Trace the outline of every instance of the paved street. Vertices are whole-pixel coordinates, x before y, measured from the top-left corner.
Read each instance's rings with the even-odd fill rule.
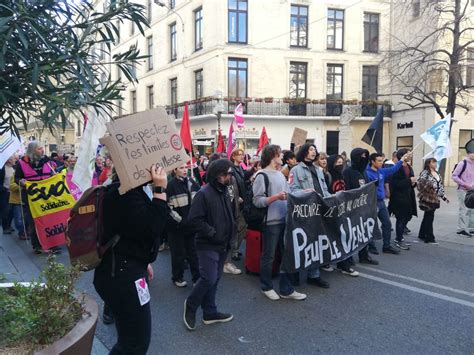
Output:
[[[474,342],[472,325],[474,317],[474,238],[463,238],[455,235],[457,204],[453,188],[449,190],[451,205],[444,205],[435,215],[435,233],[440,245],[427,245],[417,242],[417,230],[422,218],[414,219],[409,225],[413,232],[406,239],[412,243],[412,248],[398,256],[390,255],[378,255],[379,267],[355,266],[362,273],[357,279],[335,272],[322,274],[332,285],[327,291],[304,284],[297,290],[308,294],[308,299],[301,302],[281,300],[273,303],[260,294],[258,278],[254,276],[224,276],[218,292],[218,304],[222,311],[233,312],[235,320],[227,324],[207,326],[199,323],[195,332],[186,331],[182,321],[183,302],[190,288],[179,289],[171,284],[170,252],[161,252],[154,265],[155,277],[151,285],[153,321],[153,332],[149,354],[217,353],[221,354],[266,353],[313,353],[338,354],[342,353],[425,354],[473,354]],[[37,272],[46,258],[34,256],[27,244],[9,236],[2,236],[0,256],[1,271],[9,279],[27,279]],[[97,329],[97,342],[93,353],[102,354],[115,342],[115,329],[100,322]],[[81,278],[77,288],[97,297],[91,283],[93,273],[89,272]],[[67,263],[67,256],[65,251],[59,258]],[[11,255],[7,260],[5,254]]]

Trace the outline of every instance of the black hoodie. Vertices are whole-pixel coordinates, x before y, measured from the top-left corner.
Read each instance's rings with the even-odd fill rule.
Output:
[[[339,166],[340,170],[335,168],[335,164],[338,159],[342,159],[342,156],[335,154],[329,156],[327,160],[328,162],[328,172],[330,176],[330,184],[328,184],[329,191],[333,194],[337,192],[345,190],[345,184],[342,172],[343,165]]]
[[[363,185],[367,183],[368,181],[365,171],[367,167],[369,160],[369,150],[361,148],[356,148],[352,150],[350,155],[351,159],[351,166],[344,169],[343,174],[346,190],[356,189]],[[361,156],[365,153],[365,157]]]

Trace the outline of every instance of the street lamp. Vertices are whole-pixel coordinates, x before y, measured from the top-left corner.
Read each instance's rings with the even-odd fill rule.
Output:
[[[222,113],[224,110],[224,106],[222,102],[223,96],[223,95],[222,91],[218,90],[216,90],[214,94],[214,96],[217,100],[217,102],[215,105],[213,109],[213,113],[217,115],[218,133],[220,130],[220,122]]]
[[[184,22],[181,16],[172,8],[167,5],[163,2],[159,0],[154,0],[154,3],[161,7],[165,7],[166,8],[173,13],[177,15],[181,22],[182,26],[182,32],[184,32]]]

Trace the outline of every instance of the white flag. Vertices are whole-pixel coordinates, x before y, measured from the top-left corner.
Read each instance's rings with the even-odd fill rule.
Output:
[[[0,168],[3,167],[7,160],[16,152],[22,149],[22,144],[20,139],[11,132],[13,131],[8,131],[4,133],[4,134],[0,136]]]
[[[92,186],[93,173],[95,166],[96,152],[99,145],[99,138],[103,137],[106,131],[105,121],[104,118],[96,116],[95,110],[91,110],[87,122],[79,148],[77,163],[76,163],[73,174],[72,181],[83,191]]]
[[[424,156],[423,159],[427,159],[433,157],[439,162],[443,159],[452,156],[452,150],[450,142],[449,135],[451,124],[451,116],[449,113],[445,118],[441,120],[436,123],[420,136],[433,150]]]

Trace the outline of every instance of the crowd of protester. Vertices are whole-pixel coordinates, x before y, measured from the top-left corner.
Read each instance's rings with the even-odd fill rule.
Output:
[[[303,300],[308,296],[295,290],[301,284],[300,276],[305,276],[307,284],[323,288],[331,287],[322,274],[336,269],[351,277],[359,276],[354,255],[344,260],[292,274],[279,272],[277,293],[272,278],[278,257],[283,254],[288,194],[298,191],[313,191],[324,197],[359,187],[372,181],[376,181],[377,207],[383,242],[380,251],[373,240],[358,253],[358,262],[374,265],[379,263],[373,256],[382,253],[396,255],[411,248],[404,237],[409,230],[407,225],[420,208],[424,213],[417,237],[426,243],[437,243],[433,227],[435,212],[440,206],[441,200],[449,204],[436,159],[428,158],[418,178],[411,166],[411,153],[405,148],[392,153],[390,161],[381,154],[358,148],[351,150],[349,160],[346,153],[329,155],[318,151],[314,144],[306,143],[293,151],[283,150],[277,145],[266,145],[259,155],[250,156],[238,147],[230,154],[220,153],[200,156],[166,174],[161,168],[151,167],[150,179],[153,183],[136,188],[122,195],[117,192],[120,181],[109,156],[97,155],[93,183],[110,186],[104,200],[104,229],[107,236],[121,235],[118,243],[106,253],[94,276],[95,289],[105,302],[103,320],[107,323],[116,323],[118,339],[112,353],[146,353],[150,341],[151,319],[149,300],[143,304],[136,296],[136,282],[142,278],[148,282],[153,278],[152,264],[158,252],[171,249],[171,281],[178,288],[190,287],[190,292],[184,303],[183,321],[189,330],[195,330],[197,309],[202,308],[204,325],[233,320],[233,314],[220,312],[216,304],[217,287],[223,274],[241,275],[242,271],[238,265],[245,258],[244,243],[249,230],[243,211],[245,204],[249,202],[260,208],[268,208],[262,233],[262,248],[260,258],[260,288],[263,295],[274,302],[280,299]],[[13,222],[20,240],[30,240],[34,253],[57,252],[57,248],[42,250],[35,229],[25,192],[25,182],[45,179],[64,169],[71,175],[77,159],[73,154],[46,156],[42,144],[30,141],[24,157],[12,156],[0,170],[2,186],[0,197],[3,234],[13,234]],[[459,209],[458,234],[467,237],[474,235],[474,211],[465,204],[474,187],[474,153],[469,153],[454,169],[452,177],[458,186]],[[191,286],[185,278],[186,269],[190,272]],[[392,227],[391,214],[397,220]]]

